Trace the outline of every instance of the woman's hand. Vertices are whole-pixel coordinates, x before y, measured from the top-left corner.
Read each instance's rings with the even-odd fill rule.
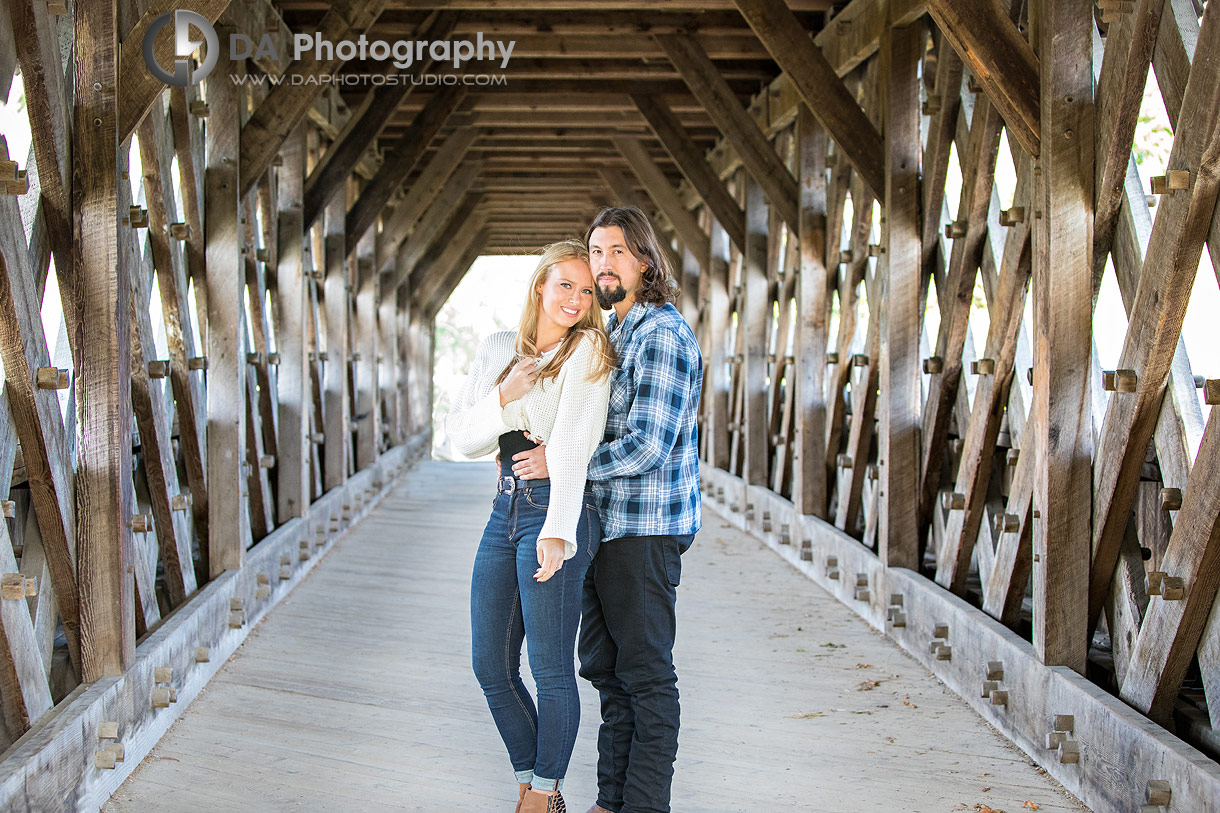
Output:
[[[564,560],[565,545],[563,539],[553,538],[544,538],[537,541],[537,556],[540,566],[533,577],[539,582],[545,582],[561,568]]]
[[[516,363],[506,378],[499,384],[500,401],[501,407],[522,397],[530,391],[536,382],[541,361],[541,357],[526,357]]]

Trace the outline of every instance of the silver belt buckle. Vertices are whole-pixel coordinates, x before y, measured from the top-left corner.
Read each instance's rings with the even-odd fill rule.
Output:
[[[516,481],[514,477],[510,476],[500,476],[500,492],[512,494],[516,488]]]

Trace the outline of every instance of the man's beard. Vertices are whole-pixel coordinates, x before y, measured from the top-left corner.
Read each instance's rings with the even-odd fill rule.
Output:
[[[613,305],[626,299],[627,293],[620,283],[613,290],[604,290],[600,285],[596,287],[596,298],[602,310],[609,310]]]

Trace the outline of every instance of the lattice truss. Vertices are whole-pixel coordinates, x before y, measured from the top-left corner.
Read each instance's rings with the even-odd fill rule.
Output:
[[[233,252],[233,278],[204,274],[216,261],[204,227],[209,215],[224,223],[227,213],[206,211],[205,171],[237,154],[220,140],[231,125],[246,124],[269,93],[265,84],[237,88],[219,71],[214,79],[185,88],[136,87],[132,109],[152,105],[148,116],[119,122],[122,144],[118,157],[119,252],[130,266],[130,357],[131,461],[127,490],[134,595],[127,624],[143,637],[227,566],[209,546],[209,499],[217,502],[247,549],[315,499],[427,421],[427,386],[405,392],[407,364],[428,374],[433,303],[415,309],[400,275],[379,284],[368,239],[354,252],[345,240],[345,204],[356,199],[366,178],[348,179],[335,209],[315,212],[307,228],[300,219],[305,182],[352,113],[333,93],[296,94],[305,121],[280,139],[257,172],[246,172],[232,212],[233,232],[219,244]],[[0,45],[0,99],[24,94],[28,124],[15,127],[30,144],[29,155],[10,154],[13,131],[0,138],[0,352],[5,389],[0,396],[0,475],[9,479],[0,526],[0,590],[0,747],[7,746],[81,681],[82,665],[80,526],[80,457],[85,444],[126,443],[78,422],[79,343],[89,335],[91,314],[77,313],[72,203],[72,20],[63,5],[36,0],[10,0],[3,7],[12,24],[12,39]],[[227,402],[244,416],[230,475],[209,464],[209,426]],[[234,360],[221,394],[207,392],[216,368],[209,346]],[[121,40],[131,33],[147,3],[120,3]],[[237,6],[220,21],[236,27],[263,25]],[[207,340],[209,328],[230,337],[228,343]],[[266,73],[281,73],[285,64],[262,64]]]
[[[871,186],[851,152],[833,141],[803,106],[794,78],[783,74],[749,109],[775,154],[752,156],[741,143],[713,150],[709,162],[733,199],[716,203],[718,192],[689,172],[679,192],[700,219],[703,236],[683,241],[709,251],[709,272],[685,282],[697,287],[697,319],[707,365],[701,419],[702,456],[713,465],[769,489],[879,550],[879,530],[900,494],[886,492],[887,405],[916,396],[917,486],[908,495],[913,523],[900,531],[919,541],[908,563],[1026,637],[1037,639],[1035,469],[1039,461],[1035,332],[1037,222],[1048,215],[1037,193],[1043,164],[1029,156],[1029,133],[1009,125],[992,99],[1005,98],[1004,76],[982,83],[930,19],[906,46],[918,62],[919,199],[914,227],[922,239],[918,286],[887,279],[892,240],[883,184]],[[1094,311],[1091,365],[1071,372],[1088,383],[1086,435],[1075,449],[1090,464],[1092,496],[1071,507],[1092,520],[1091,559],[1077,563],[1088,582],[1089,675],[1153,718],[1166,723],[1176,707],[1199,725],[1220,716],[1219,492],[1220,426],[1211,406],[1220,402],[1220,382],[1194,372],[1218,370],[1215,344],[1187,345],[1181,332],[1194,289],[1214,287],[1220,274],[1220,215],[1214,214],[1220,146],[1216,107],[1220,84],[1220,9],[1188,0],[1098,4],[1094,29],[1095,133],[1088,166],[1095,164],[1092,307],[1108,306]],[[815,38],[874,128],[885,132],[887,43],[855,3]],[[1165,173],[1143,176],[1132,147],[1150,65],[1174,134]],[[887,354],[919,366],[917,393],[885,380]],[[799,178],[801,212],[783,211],[767,178]],[[916,298],[918,320],[900,346],[886,320]],[[1015,3],[1014,31],[1027,28],[1025,3]],[[834,35],[857,37],[857,48],[835,47]],[[1119,354],[1098,344],[1118,334]],[[738,3],[755,28],[748,9],[767,3]],[[894,87],[887,102],[901,116]]]

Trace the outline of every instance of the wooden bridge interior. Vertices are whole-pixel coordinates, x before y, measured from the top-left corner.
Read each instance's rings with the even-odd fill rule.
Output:
[[[0,0],[0,101],[21,83],[30,153],[0,153],[0,474],[12,471],[0,533],[0,796],[6,809],[38,809],[34,798],[97,807],[125,778],[257,623],[430,446],[434,317],[474,260],[580,234],[601,205],[636,204],[655,217],[681,276],[680,308],[702,342],[706,371],[700,423],[705,506],[761,538],[912,655],[1093,809],[1198,811],[1220,807],[1220,416],[1215,346],[1187,348],[1181,334],[1193,287],[1220,282],[1220,6],[1203,0],[593,0],[275,0]],[[140,47],[153,20],[184,7],[211,20],[222,44],[239,33],[275,47],[235,61],[225,47],[203,83],[169,88],[146,69]],[[291,53],[294,32],[344,39],[514,41],[508,65],[422,60],[405,69]],[[1173,129],[1166,174],[1143,178],[1132,149],[1150,68]],[[1093,336],[1097,296],[1108,277],[1118,286],[1127,321],[1119,364],[1103,371]],[[160,65],[174,61],[173,25],[154,40]]]

